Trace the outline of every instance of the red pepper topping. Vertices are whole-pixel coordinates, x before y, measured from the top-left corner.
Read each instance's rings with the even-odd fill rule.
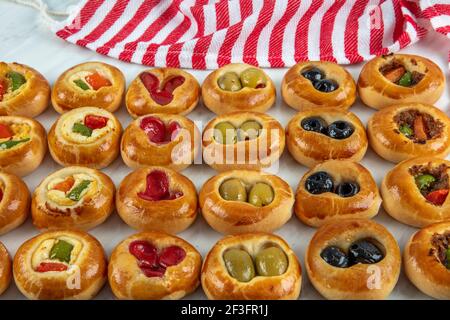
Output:
[[[13,136],[13,134],[8,126],[3,124],[0,124],[0,137],[1,139],[5,138],[9,138]]]
[[[160,83],[158,78],[154,75],[148,72],[144,72],[139,75],[140,79],[152,98],[155,102],[161,105],[166,105],[170,103],[173,99],[173,93],[175,89],[183,84],[185,80],[185,78],[181,76],[176,76],[166,81],[162,89],[159,88]]]
[[[0,203],[2,201],[3,197],[4,194],[2,189],[0,189]]]
[[[103,87],[112,85],[110,81],[99,73],[97,72],[95,73],[94,73],[85,77],[85,79],[91,86],[94,90],[97,90]]]
[[[141,199],[149,201],[170,200],[179,198],[184,194],[180,191],[176,191],[171,193],[169,189],[169,181],[167,175],[163,171],[155,170],[147,174],[146,183],[146,190],[137,194]]]
[[[435,205],[439,206],[443,204],[444,203],[449,192],[449,190],[447,189],[439,189],[441,190],[436,190],[432,192],[431,192],[425,197],[427,200]]]
[[[177,122],[171,122],[166,126],[162,120],[158,118],[150,116],[142,119],[140,124],[140,128],[146,133],[150,141],[154,143],[160,144],[169,142],[173,140],[181,127]]]
[[[160,254],[159,260],[161,265],[165,267],[168,267],[176,265],[183,261],[186,255],[186,252],[181,247],[175,246],[170,246],[163,249]]]
[[[158,265],[158,256],[156,247],[146,241],[141,240],[137,240],[130,243],[129,248],[130,253],[138,259],[144,261],[143,265],[146,265],[147,268],[153,267]]]
[[[163,90],[171,94],[173,93],[173,91],[184,83],[185,79],[183,76],[176,76],[172,78],[171,78],[165,82]]]
[[[144,72],[139,75],[140,79],[145,87],[149,92],[155,91],[157,90],[159,85],[159,81],[157,77],[153,74],[148,72]]]
[[[92,115],[87,115],[84,120],[84,124],[89,128],[93,130],[98,129],[100,129],[106,126],[109,119],[107,117]]]
[[[61,263],[57,263],[49,262],[51,263],[45,262],[41,262],[39,266],[36,269],[37,272],[43,272],[58,271],[58,272],[67,270],[68,269],[67,265]]]
[[[75,182],[75,179],[71,176],[69,176],[63,181],[53,186],[52,190],[58,190],[63,192],[66,193],[72,188]]]
[[[3,99],[3,95],[6,93],[8,88],[8,84],[2,79],[0,79],[0,101],[4,100]]]

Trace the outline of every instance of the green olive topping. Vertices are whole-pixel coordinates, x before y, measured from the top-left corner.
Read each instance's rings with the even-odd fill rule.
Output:
[[[215,141],[216,141],[223,144],[233,144],[235,143],[237,139],[237,135],[236,128],[229,122],[219,122],[214,128],[214,137]]]
[[[248,120],[241,125],[238,130],[238,138],[240,141],[251,140],[256,139],[260,134],[261,129],[262,131],[262,125],[256,121],[252,120]]]
[[[415,178],[416,184],[420,190],[423,190],[428,188],[431,184],[432,183],[436,181],[435,177],[429,174],[424,174],[416,177]]]
[[[234,278],[241,282],[247,282],[254,278],[255,274],[254,265],[251,257],[246,251],[239,249],[230,249],[225,252],[223,256],[224,261],[227,269],[230,275]]]
[[[241,180],[235,178],[224,181],[219,188],[219,192],[223,199],[230,201],[240,201],[244,202],[247,201],[247,192],[245,186]]]
[[[265,183],[256,183],[251,189],[249,194],[249,198],[248,202],[256,206],[261,207],[265,206],[269,204],[273,201],[274,195],[274,194],[273,190],[271,186]]]
[[[234,72],[227,72],[218,79],[218,84],[221,89],[227,91],[238,91],[242,89],[242,85],[238,75]]]
[[[256,255],[255,262],[258,275],[263,276],[275,276],[282,275],[287,270],[288,264],[288,260],[285,253],[280,248],[272,246],[262,250]]]
[[[255,68],[248,68],[241,73],[240,78],[241,82],[244,87],[255,88],[262,86],[265,86],[266,82],[266,78],[263,72],[262,71]]]

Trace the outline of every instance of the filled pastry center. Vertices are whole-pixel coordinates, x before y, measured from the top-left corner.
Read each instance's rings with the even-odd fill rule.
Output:
[[[24,75],[18,72],[13,71],[9,71],[2,77],[0,77],[0,102],[7,100],[13,97],[19,93],[23,87],[23,86],[27,81]]]
[[[450,269],[450,231],[446,231],[442,234],[434,233],[431,238],[431,247],[429,253],[430,256],[435,256],[437,260],[441,263],[448,269]]]
[[[315,89],[321,92],[327,93],[332,92],[338,89],[339,87],[338,83],[335,80],[327,78],[324,71],[317,67],[307,67],[300,72],[302,76],[310,81]]]
[[[387,63],[383,65],[379,68],[379,72],[387,79],[391,82],[397,85],[405,87],[412,87],[419,83],[423,78],[425,74],[415,70],[409,70],[400,60],[393,59]],[[418,65],[416,60],[412,59],[410,63],[412,67],[417,69]]]
[[[33,254],[31,260],[33,269],[37,272],[41,273],[50,272],[57,272],[66,271],[69,267],[75,263],[81,251],[83,246],[81,242],[73,238],[62,236],[57,238],[44,240]]]
[[[350,123],[346,121],[340,120],[335,121],[328,125],[324,119],[320,117],[309,117],[302,120],[300,124],[303,129],[307,131],[317,132],[318,133],[323,134],[334,139],[339,139],[337,140],[345,139],[351,136],[354,132],[354,126]]]
[[[372,264],[377,263],[384,258],[384,250],[381,249],[381,244],[372,239],[361,239],[354,242],[349,246],[348,250],[344,250],[337,246],[328,246],[321,251],[320,255],[323,260],[334,267],[343,268],[347,268],[359,263],[366,264]]]
[[[403,134],[403,135],[417,143],[423,144],[428,140],[433,139],[439,137],[442,133],[444,125],[440,120],[434,119],[431,115],[417,111],[417,110],[412,109],[410,110],[403,111],[394,116],[394,120],[397,124],[399,133]]]
[[[326,172],[320,171],[312,174],[306,179],[305,184],[305,188],[309,193],[314,194],[320,194],[328,192],[336,194],[341,197],[351,197],[355,195],[360,192],[360,187],[358,183],[353,181],[346,181],[339,183],[336,187],[332,176]]]
[[[288,259],[283,250],[274,244],[267,244],[252,257],[244,248],[231,248],[225,251],[222,258],[226,268],[230,276],[241,282],[248,282],[257,276],[262,276],[266,277],[277,276],[284,274],[288,267]]]
[[[91,176],[85,173],[78,173],[68,176],[55,178],[50,181],[47,186],[46,198],[54,204],[58,206],[71,207],[86,198],[92,198],[99,190],[99,188],[97,180]]]
[[[167,125],[160,119],[156,117],[150,116],[142,119],[140,123],[140,127],[147,135],[150,142],[158,144],[162,144],[174,141],[180,131],[181,127],[179,123],[175,121],[170,121]]]
[[[169,200],[177,199],[183,196],[183,192],[180,190],[171,190],[168,176],[165,172],[158,170],[154,170],[147,175],[146,180],[146,185],[145,190],[137,193],[138,197],[144,200],[150,201]]]
[[[70,80],[74,85],[84,91],[92,90],[96,91],[104,87],[108,87],[113,86],[107,75],[103,71],[99,70],[94,70],[92,71],[82,71],[78,72],[71,77]]]
[[[186,253],[184,249],[175,245],[165,247],[159,250],[155,245],[145,240],[137,240],[130,243],[129,247],[129,251],[138,261],[138,266],[145,276],[150,277],[163,277],[167,269],[172,266],[176,266],[184,260],[186,256]]]
[[[224,144],[233,144],[242,141],[253,140],[259,137],[262,131],[262,125],[255,120],[247,120],[237,127],[231,123],[227,121],[221,122],[215,125],[214,130],[214,140],[219,143]]]
[[[174,76],[167,79],[161,83],[158,78],[153,74],[149,72],[142,72],[139,76],[142,83],[149,93],[152,99],[157,103],[161,105],[166,105],[170,103],[174,99],[173,92],[186,81],[183,76]]]
[[[78,114],[65,119],[62,124],[62,133],[66,139],[75,143],[90,143],[102,137],[115,130],[115,126],[112,120],[105,116],[93,114]]]
[[[225,91],[238,91],[245,87],[255,89],[265,88],[267,81],[266,77],[262,71],[255,68],[247,68],[239,74],[235,72],[227,72],[218,78],[217,83],[220,88]]]
[[[415,165],[409,169],[410,174],[414,177],[416,185],[420,192],[427,201],[437,206],[441,206],[445,201],[448,195],[449,191],[449,178],[447,173],[448,169],[447,165],[443,164],[437,166],[433,166],[430,164],[426,165]]]
[[[220,185],[219,189],[219,193],[224,200],[231,201],[235,201],[246,202],[258,207],[263,207],[268,205],[273,202],[274,197],[274,193],[273,189],[269,184],[262,182],[258,182],[250,185],[246,183],[240,179],[236,178],[232,178],[225,181]]]
[[[10,149],[14,147],[30,141],[31,128],[28,124],[24,123],[14,123],[12,124],[0,124],[0,151]]]

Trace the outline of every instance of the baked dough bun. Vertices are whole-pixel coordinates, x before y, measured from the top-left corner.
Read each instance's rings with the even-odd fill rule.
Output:
[[[122,129],[121,125],[117,118],[111,113],[103,109],[92,107],[84,107],[75,109],[64,114],[54,123],[49,132],[48,139],[50,154],[57,163],[63,166],[68,166],[79,165],[99,169],[105,168],[115,160],[119,154],[120,140]],[[101,120],[87,120],[92,118]]]
[[[51,99],[54,109],[61,114],[77,108],[88,106],[93,106],[104,109],[110,112],[116,111],[120,106],[122,102],[125,89],[125,79],[123,73],[117,68],[111,65],[101,62],[85,62],[72,67],[59,76],[52,89]],[[81,81],[85,84],[80,86],[75,83]]]
[[[200,283],[201,257],[200,253],[190,244],[181,238],[164,233],[156,232],[143,232],[130,236],[117,245],[114,249],[111,256],[108,271],[109,283],[114,294],[118,299],[137,300],[153,300],[160,299],[171,300],[180,299],[194,291]],[[147,273],[144,266],[142,270],[139,266],[149,262],[140,260],[132,253],[135,245],[141,246],[145,245],[154,250],[156,252],[146,259],[154,263],[159,270],[153,273]],[[181,253],[180,258],[172,261],[166,266],[166,256],[165,252],[175,248]]]
[[[266,233],[249,233],[232,236],[227,236],[217,242],[208,253],[206,257],[202,268],[201,279],[202,287],[208,299],[213,300],[294,300],[298,298],[301,290],[302,272],[301,267],[295,254],[286,242],[281,238],[275,235]],[[287,260],[287,268],[283,274],[275,276],[265,276],[257,275],[247,282],[242,282],[232,277],[228,271],[223,257],[225,252],[230,249],[240,249],[245,250],[254,260],[259,251],[269,246],[273,246],[282,250],[286,256]]]
[[[202,94],[203,102],[207,108],[218,115],[240,111],[264,112],[271,108],[275,101],[276,97],[276,91],[274,83],[266,73],[261,69],[247,64],[239,63],[233,63],[222,67],[212,72],[207,76],[202,85]],[[222,76],[228,73],[235,73],[239,76],[244,71],[250,68],[255,69],[262,73],[265,81],[265,86],[261,88],[255,88],[244,86],[239,90],[235,91],[228,91],[223,89],[219,86],[218,82]]]
[[[346,219],[323,225],[312,238],[307,249],[305,260],[305,265],[310,281],[323,297],[332,300],[357,300],[384,299],[388,297],[396,285],[401,270],[401,259],[399,247],[395,239],[385,227],[371,220],[363,219]],[[326,262],[321,256],[321,252],[327,247],[336,246],[345,252],[349,249],[352,243],[364,239],[370,239],[378,244],[385,257],[373,264],[356,263],[346,268],[336,267]]]
[[[199,194],[199,203],[203,216],[209,225],[215,230],[224,234],[235,234],[251,232],[270,232],[281,227],[291,218],[294,201],[294,195],[289,185],[283,180],[277,176],[251,170],[234,170],[221,173],[211,178],[205,182]],[[263,183],[271,187],[273,194],[273,199],[269,204],[262,206],[258,206],[246,201],[235,201],[225,200],[222,196],[220,192],[221,185],[226,181],[232,179],[239,179],[244,185],[249,195],[251,187],[258,183]]]
[[[376,183],[371,174],[366,168],[359,164],[348,160],[329,160],[315,166],[305,173],[298,186],[295,197],[295,212],[298,218],[304,223],[313,227],[319,227],[331,221],[336,221],[349,218],[363,218],[370,219],[377,215],[381,204],[381,200]],[[327,172],[333,179],[335,187],[342,183],[353,182],[359,186],[359,190],[355,195],[346,197],[341,196],[333,192],[327,192],[319,194],[313,194],[307,191],[305,185],[308,177],[317,172]]]
[[[64,168],[53,173],[43,180],[34,192],[32,199],[32,207],[31,207],[33,223],[39,230],[49,230],[61,228],[73,228],[85,230],[91,229],[102,223],[107,219],[114,209],[114,204],[115,188],[113,182],[108,176],[97,170],[84,167],[73,166]]]
[[[48,82],[41,73],[30,67],[22,64],[0,62],[0,116],[11,115],[18,116],[35,117],[42,113],[49,105],[50,95],[50,86]]]
[[[119,187],[116,194],[116,206],[118,213],[123,220],[132,228],[143,231],[162,231],[170,233],[178,233],[188,228],[194,221],[197,215],[197,193],[194,185],[188,178],[177,172],[167,168],[161,167],[146,167],[135,170],[124,178]]]
[[[367,150],[368,144],[365,128],[363,124],[357,116],[351,112],[335,108],[329,108],[323,107],[300,112],[291,119],[286,128],[286,137],[288,150],[296,161],[308,167],[312,167],[317,164],[326,160],[335,159],[346,159],[358,162],[363,158]],[[352,125],[354,129],[353,133],[349,137],[342,139],[335,139],[325,134],[313,131],[308,131],[303,128],[301,124],[303,120],[312,117],[319,117],[326,121],[329,125],[336,121],[344,121]]]
[[[0,242],[0,295],[5,292],[7,288],[8,288],[11,281],[12,274],[11,269],[11,260],[8,252],[4,245]]]
[[[199,151],[199,145],[200,133],[194,122],[187,118],[179,115],[165,114],[153,114],[141,117],[135,120],[125,129],[121,142],[121,156],[126,165],[134,169],[145,166],[162,166],[179,171],[185,169],[193,163]],[[153,142],[160,138],[163,137],[160,142]],[[147,130],[149,130],[150,134],[146,134]],[[151,121],[146,121],[150,119],[154,119]]]
[[[410,103],[387,107],[375,113],[370,119],[367,126],[369,142],[373,150],[384,159],[395,163],[418,156],[433,156],[445,158],[450,152],[450,121],[447,115],[442,111],[434,106],[417,103]],[[414,124],[419,117],[422,121],[425,135],[419,140],[414,132]],[[409,137],[400,131],[405,125],[411,134]],[[413,124],[406,124],[411,121]]]
[[[38,122],[30,118],[15,116],[0,116],[0,129],[2,138],[0,138],[0,167],[3,171],[20,176],[25,176],[38,168],[42,161],[47,150],[47,143],[46,132],[43,126]]]
[[[189,73],[183,70],[175,68],[156,68],[143,71],[133,80],[128,88],[126,95],[126,106],[129,113],[134,118],[153,113],[176,114],[185,115],[189,113],[197,106],[200,96],[200,86],[197,80]],[[147,88],[155,88],[150,92]]]
[[[107,271],[107,263],[103,248],[97,239],[85,232],[73,230],[56,230],[39,234],[22,244],[17,251],[13,263],[13,274],[16,285],[22,294],[33,300],[52,300],[73,299],[84,300],[93,298],[100,290],[106,281]]]
[[[441,223],[430,225],[416,232],[410,239],[406,245],[404,252],[404,262],[406,275],[415,286],[424,293],[436,299],[450,299],[450,272],[441,259],[446,257],[441,255],[446,252],[444,247],[434,246],[434,244],[445,245],[446,242],[448,250],[450,235],[450,222],[446,221]],[[449,264],[448,257],[445,263]]]
[[[361,99],[367,106],[377,109],[381,109],[399,103],[409,103],[416,102],[428,104],[433,104],[439,99],[443,92],[445,85],[445,81],[444,74],[436,64],[430,60],[421,56],[405,54],[392,54],[390,55],[376,57],[366,63],[363,67],[359,76],[358,83],[358,92]],[[392,63],[395,61],[404,66],[407,70],[411,72],[415,71],[423,74],[423,78],[416,84],[410,87],[398,85],[384,76],[379,69]]]
[[[441,176],[442,189],[449,189],[448,180],[448,175],[450,172],[450,161],[438,158],[430,157],[419,157],[404,161],[396,165],[383,179],[381,187],[381,193],[383,200],[383,206],[386,212],[394,218],[402,223],[416,227],[424,227],[430,224],[439,222],[450,219],[450,197],[445,197],[444,201],[439,206],[434,204],[423,195],[416,184],[415,177],[422,173],[427,174],[431,171],[436,171],[434,175]]]
[[[289,69],[283,78],[281,86],[281,91],[283,99],[290,107],[300,111],[318,107],[334,107],[342,109],[349,109],[354,102],[356,97],[356,85],[350,73],[342,67],[332,62],[318,61],[308,61],[296,64]],[[329,92],[323,92],[315,89],[313,83],[302,75],[302,72],[312,68],[318,68],[324,73],[327,79],[333,80],[339,85],[336,90]]]
[[[26,184],[17,176],[0,171],[0,225],[0,235],[8,232],[20,226],[27,218],[30,207],[30,193]],[[0,286],[0,293],[1,291],[1,284]]]
[[[214,169],[220,171],[239,169],[251,169],[258,170],[269,167],[279,159],[283,152],[285,145],[285,135],[284,130],[280,123],[272,117],[263,113],[253,112],[235,112],[216,117],[209,122],[204,129],[202,138],[203,152],[203,160]],[[224,144],[214,138],[216,124],[229,122],[236,128],[248,121],[255,121],[260,124],[261,129],[259,134],[256,139],[236,141],[236,143]]]

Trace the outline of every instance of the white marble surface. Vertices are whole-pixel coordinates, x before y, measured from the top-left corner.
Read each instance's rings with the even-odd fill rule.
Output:
[[[52,34],[39,17],[36,10],[0,0],[0,61],[11,62],[15,61],[32,66],[44,74],[51,83],[66,69],[81,62],[99,60],[115,65],[123,71],[128,84],[144,66],[124,63],[65,42]],[[321,299],[320,295],[309,283],[304,267],[304,255],[306,247],[315,230],[300,223],[294,216],[286,225],[276,232],[287,240],[298,256],[303,266],[303,286],[300,299]],[[440,65],[448,77],[448,63],[447,58],[450,47],[450,42],[440,35],[432,34],[418,44],[402,51],[425,55]],[[102,242],[108,255],[119,241],[134,232],[115,213],[103,224],[90,232]],[[200,216],[194,225],[179,235],[196,246],[204,257],[213,244],[221,235],[213,231]],[[277,174],[287,181],[294,190],[307,168],[296,163],[286,149],[280,161],[280,169]],[[29,219],[24,225],[0,238],[13,255],[22,242],[38,233]],[[395,236],[402,248],[415,229],[405,226],[394,220],[381,210],[375,220],[386,226]],[[418,291],[406,278],[403,271],[390,299],[423,299],[427,297]],[[362,162],[372,172],[378,184],[392,166],[369,150]],[[41,180],[59,167],[48,154],[39,169],[25,178],[30,190],[34,190]],[[207,178],[214,175],[214,171],[205,165],[195,165],[182,172],[193,180],[198,189]],[[295,112],[282,102],[279,94],[276,104],[269,112],[285,126]],[[117,186],[129,170],[120,158],[103,171],[112,177]],[[205,123],[214,116],[201,104],[188,117],[194,120],[199,120]],[[58,115],[50,106],[47,111],[37,118],[48,130]],[[358,102],[351,108],[366,124],[368,117],[374,112]],[[24,299],[13,283],[1,299]],[[266,70],[279,88],[285,69]],[[125,128],[131,120],[124,106],[116,114]],[[436,105],[449,112],[449,91],[447,86],[445,94]],[[60,9],[77,1],[65,1],[51,0],[51,8]],[[112,293],[107,285],[96,299],[113,299]],[[201,83],[209,71],[191,71]],[[348,68],[356,80],[362,65],[355,65]],[[205,299],[204,295],[200,287],[189,299]]]

